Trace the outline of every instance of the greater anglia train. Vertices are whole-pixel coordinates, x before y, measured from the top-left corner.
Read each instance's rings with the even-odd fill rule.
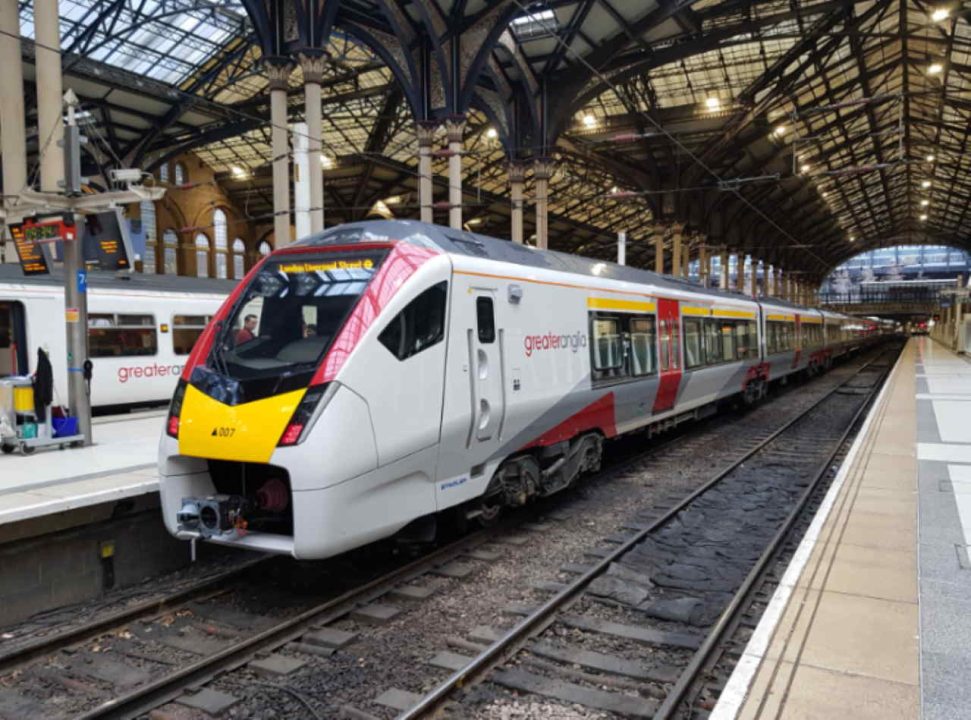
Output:
[[[368,221],[334,228],[272,253],[251,271],[215,315],[188,358],[173,399],[158,454],[164,521],[172,534],[310,559],[327,557],[393,534],[413,522],[452,509],[486,521],[504,507],[558,491],[600,466],[605,441],[638,429],[652,433],[709,413],[725,400],[758,402],[772,381],[829,367],[833,360],[872,341],[889,328],[880,323],[704,288],[650,272],[410,221]]]

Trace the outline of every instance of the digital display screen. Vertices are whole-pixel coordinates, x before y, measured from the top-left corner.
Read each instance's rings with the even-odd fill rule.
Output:
[[[50,274],[50,266],[42,245],[36,243],[36,239],[48,239],[53,236],[43,234],[45,230],[49,232],[49,228],[53,228],[55,233],[54,237],[59,236],[60,230],[57,225],[47,226],[36,226],[25,229],[23,224],[13,224],[9,226],[15,245],[22,271],[26,275]]]
[[[119,211],[106,211],[106,212],[85,216],[82,238],[84,259],[87,263],[96,265],[99,269],[112,272],[131,269],[130,242],[127,238],[128,223],[120,215]]]

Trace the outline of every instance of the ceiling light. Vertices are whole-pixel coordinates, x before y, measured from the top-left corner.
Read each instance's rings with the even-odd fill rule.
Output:
[[[476,225],[478,225],[482,223],[482,219],[481,217],[477,217],[469,220],[468,220],[466,224],[471,226]]]
[[[810,170],[810,165],[806,164],[803,164],[800,169],[802,173],[808,173]]]
[[[617,194],[619,191],[618,185],[617,187],[616,185],[612,187],[610,191],[610,194]]]
[[[928,66],[927,73],[931,75],[936,75],[942,73],[944,69],[942,63],[935,62]]]
[[[784,135],[787,129],[785,125],[779,125],[774,129],[774,133],[776,136],[780,136]]]
[[[921,214],[919,217],[920,221],[925,221],[928,219],[928,215],[926,214]]]
[[[334,160],[322,153],[320,155],[320,161],[321,165],[324,169],[328,169],[332,168],[334,164]]]
[[[401,197],[396,195],[386,198],[384,202],[389,205],[399,204],[401,201]]]
[[[715,111],[720,108],[720,98],[713,96],[709,97],[705,100],[705,104],[708,110]]]
[[[934,162],[935,158],[935,154],[928,154],[926,157],[926,161],[929,162]]]
[[[495,139],[498,137],[498,133],[496,129],[490,126],[486,132],[486,136],[490,139]]]
[[[927,199],[923,199],[920,203],[921,206],[924,207],[928,206],[930,201]]]
[[[925,180],[921,182],[921,188],[926,189],[931,187],[931,181],[929,180]]]
[[[246,176],[247,174],[245,169],[234,164],[231,168],[231,172],[234,177],[241,178]]]
[[[849,237],[849,241],[851,242],[855,242],[856,239],[854,235],[850,235]]]
[[[931,15],[931,20],[934,22],[941,22],[947,19],[950,14],[950,9],[941,7],[934,10]]]
[[[587,128],[592,128],[596,126],[597,122],[596,118],[592,114],[587,114],[583,116],[582,121],[583,125]]]

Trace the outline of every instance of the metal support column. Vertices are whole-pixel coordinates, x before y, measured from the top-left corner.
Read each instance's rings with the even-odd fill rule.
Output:
[[[682,243],[682,234],[683,226],[676,224],[673,226],[672,243],[672,270],[671,274],[675,277],[681,277],[682,273],[683,252]]]
[[[0,201],[0,206],[6,205],[8,210],[15,204],[17,195],[26,186],[26,149],[24,92],[18,8],[18,2],[2,1],[0,5],[0,68],[4,68],[0,74],[0,153],[3,159],[3,188],[5,203]],[[16,253],[11,242],[5,249],[3,259],[7,262],[16,262]],[[3,229],[0,223],[0,249],[3,245]]]
[[[290,63],[269,61],[266,66],[271,104],[271,138],[274,235],[275,247],[280,249],[292,241],[290,218],[290,187],[287,98],[288,82],[293,67]]]
[[[419,165],[419,191],[420,221],[427,223],[434,223],[433,203],[432,156],[432,147],[434,139],[435,128],[434,124],[419,122],[416,126],[416,132],[418,143]]]
[[[463,226],[462,171],[463,138],[465,123],[464,117],[459,116],[446,120],[446,129],[448,142],[449,214],[449,224],[451,228],[461,230]]]
[[[753,298],[758,297],[758,260],[753,256],[750,262],[750,272],[749,279],[750,283],[749,288],[749,295]]]
[[[719,281],[719,288],[723,290],[729,290],[729,260],[730,256],[727,250],[723,250],[720,254]]]
[[[736,253],[736,267],[735,290],[744,294],[745,286],[745,255],[742,253]]]
[[[548,249],[548,204],[549,182],[552,176],[554,168],[552,159],[546,158],[536,159],[534,166],[534,175],[536,199],[536,247],[542,249]]]
[[[690,276],[691,249],[690,242],[686,241],[683,245],[682,270],[682,277],[687,280]]]
[[[511,218],[511,238],[514,243],[523,244],[524,240],[524,196],[525,168],[522,163],[512,162],[508,168],[509,181],[510,185]]]
[[[658,234],[653,237],[655,249],[655,272],[663,275],[665,267],[664,257],[665,243],[663,234]]]
[[[303,73],[305,100],[305,114],[308,136],[307,146],[310,195],[310,233],[318,233],[324,229],[323,184],[321,157],[322,110],[321,105],[321,87],[322,77],[327,59],[321,55],[300,54],[299,59]]]
[[[627,236],[626,231],[618,231],[617,250],[617,263],[620,265],[626,265],[626,256]]]
[[[710,259],[707,246],[704,244],[699,245],[699,279],[701,286],[706,288],[709,287],[710,269]]]

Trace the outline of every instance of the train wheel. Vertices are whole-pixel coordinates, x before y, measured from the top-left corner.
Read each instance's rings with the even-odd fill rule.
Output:
[[[4,454],[9,454],[13,453],[16,448],[16,446],[8,444],[0,445],[0,450]]]
[[[482,527],[490,527],[496,524],[500,516],[505,503],[503,486],[500,474],[497,473],[484,494],[473,506],[473,510],[469,513],[469,517],[473,519]]]

